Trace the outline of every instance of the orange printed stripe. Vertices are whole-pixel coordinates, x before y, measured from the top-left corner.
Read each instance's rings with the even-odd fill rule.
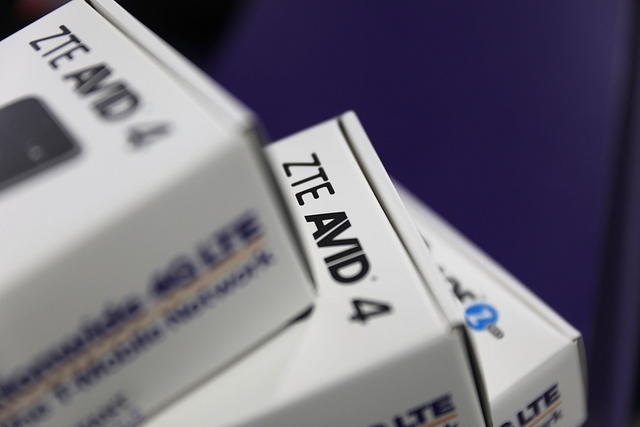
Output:
[[[550,407],[533,422],[529,427],[533,427],[548,415],[554,411],[561,404],[562,400],[559,400],[554,404]]]
[[[266,246],[267,240],[265,236],[259,236],[242,248],[196,278],[173,292],[128,322],[101,339],[85,350],[53,370],[50,374],[13,397],[5,404],[0,406],[0,424],[8,421],[33,405],[60,385],[65,383],[119,346],[130,340],[139,332],[147,328],[166,314],[180,305],[186,302],[202,290],[221,279],[250,258],[257,252]]]
[[[451,420],[457,417],[457,413],[453,413],[448,415],[444,417],[427,424],[423,424],[423,425],[419,427],[434,427]]]

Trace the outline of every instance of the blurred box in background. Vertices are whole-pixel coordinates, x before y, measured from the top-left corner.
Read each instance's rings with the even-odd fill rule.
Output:
[[[466,320],[477,350],[483,372],[494,427],[548,426],[579,427],[586,420],[587,368],[582,337],[577,331],[512,276],[405,189],[399,192],[404,202],[463,306]]]
[[[0,426],[94,425],[98,422],[132,425],[278,331],[311,306],[313,290],[265,161],[259,148],[260,130],[255,116],[112,1],[98,0],[91,3],[77,0],[67,4],[0,43],[0,75],[4,76],[0,96],[0,219],[0,414]]]

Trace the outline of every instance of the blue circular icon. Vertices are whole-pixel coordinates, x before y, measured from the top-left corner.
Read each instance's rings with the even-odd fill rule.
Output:
[[[465,313],[465,319],[468,326],[474,330],[479,331],[485,330],[488,326],[497,322],[498,318],[498,313],[494,307],[485,303],[476,303],[466,308]]]

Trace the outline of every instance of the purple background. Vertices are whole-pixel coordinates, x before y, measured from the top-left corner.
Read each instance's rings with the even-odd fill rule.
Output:
[[[404,184],[513,273],[588,336],[605,214],[612,135],[612,64],[615,38],[616,4],[604,1],[469,2],[449,1],[405,2],[271,0],[251,2],[220,54],[206,67],[213,77],[258,113],[275,140],[353,108],[357,113],[391,175]]]
[[[204,67],[219,82],[258,113],[275,140],[351,109],[356,111],[389,172],[532,289],[585,335],[587,346],[597,352],[597,344],[589,341],[595,326],[597,284],[610,200],[626,70],[624,19],[618,8],[627,2],[597,0],[565,1],[560,0],[471,2],[435,0],[417,2],[260,0],[248,3],[222,45]],[[614,422],[609,405],[592,405],[591,412],[606,425],[622,425],[629,402],[624,401]],[[630,400],[634,372],[625,368],[628,381],[621,393]],[[606,394],[620,384],[608,381],[597,393]]]

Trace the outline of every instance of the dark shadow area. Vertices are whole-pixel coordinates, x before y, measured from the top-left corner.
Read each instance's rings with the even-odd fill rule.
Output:
[[[168,0],[122,0],[117,2],[167,42],[196,64],[202,66],[205,58],[210,58],[219,48],[227,31],[233,24],[237,15],[248,2],[244,0],[186,0],[182,1]],[[66,0],[2,0],[0,4],[0,40],[5,38],[66,2]]]

